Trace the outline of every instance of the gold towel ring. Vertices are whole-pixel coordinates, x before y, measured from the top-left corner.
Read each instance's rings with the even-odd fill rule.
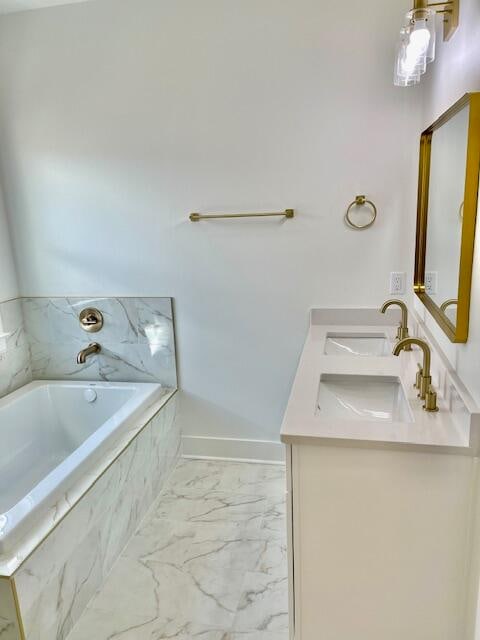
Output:
[[[377,209],[373,202],[369,200],[367,200],[365,195],[357,195],[352,203],[348,207],[345,216],[345,220],[348,226],[355,229],[360,230],[366,229],[373,225],[376,219],[377,215]],[[367,204],[372,208],[372,219],[368,223],[361,225],[356,224],[352,221],[350,217],[350,213],[351,209],[355,206],[361,206]]]

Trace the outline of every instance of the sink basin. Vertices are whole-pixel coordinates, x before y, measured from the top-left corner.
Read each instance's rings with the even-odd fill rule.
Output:
[[[391,351],[387,340],[384,334],[354,334],[352,333],[336,334],[328,333],[326,339],[324,352],[326,355],[353,356],[384,356],[391,355]]]
[[[413,422],[409,406],[402,387],[398,378],[385,376],[324,374],[321,376],[317,404],[317,415],[326,418],[390,423],[395,422]]]

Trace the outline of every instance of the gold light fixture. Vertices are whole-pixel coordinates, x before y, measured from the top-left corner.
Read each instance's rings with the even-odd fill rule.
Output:
[[[394,73],[394,85],[399,86],[411,86],[419,83],[421,77],[426,71],[427,65],[435,59],[436,29],[436,14],[443,15],[443,38],[445,42],[450,39],[458,26],[459,20],[459,0],[449,0],[445,2],[436,2],[430,3],[426,0],[415,0],[413,9],[406,14],[405,24],[400,31],[400,38],[397,50]]]

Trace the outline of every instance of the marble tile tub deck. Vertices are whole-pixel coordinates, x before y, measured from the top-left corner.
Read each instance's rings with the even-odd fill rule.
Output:
[[[285,471],[284,466],[197,460],[181,460],[173,474],[165,491],[155,503],[117,561],[102,587],[94,597],[69,635],[67,640],[148,640],[200,638],[204,640],[288,640],[288,613],[285,504]]]

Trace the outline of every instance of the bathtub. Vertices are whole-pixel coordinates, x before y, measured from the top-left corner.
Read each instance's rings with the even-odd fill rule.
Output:
[[[166,392],[159,384],[139,383],[34,381],[0,400],[0,556],[8,555],[25,535],[34,528],[49,510],[55,509],[60,498],[65,496],[79,478],[84,477],[97,462],[122,439],[137,419]]]

